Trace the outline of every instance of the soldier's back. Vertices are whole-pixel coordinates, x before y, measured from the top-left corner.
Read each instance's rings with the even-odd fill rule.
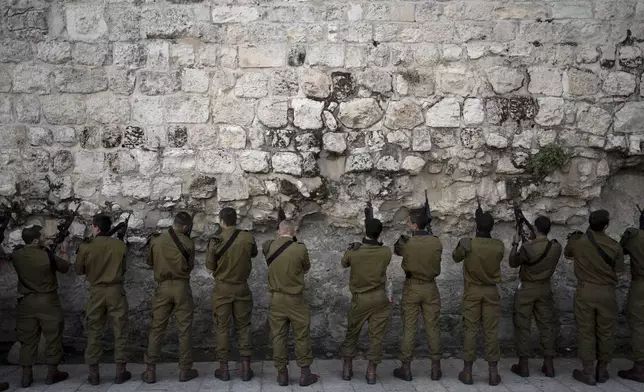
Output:
[[[386,271],[391,259],[392,253],[389,248],[379,243],[367,244],[369,243],[362,243],[357,248],[348,250],[346,255],[350,260],[351,271],[350,278],[350,288],[352,292],[359,293],[372,291],[383,286],[386,281]]]
[[[569,239],[567,246],[569,252],[575,260],[575,274],[578,280],[591,283],[600,284],[617,284],[617,272],[621,269],[619,264],[623,263],[623,252],[618,242],[614,240],[603,232],[593,232],[589,229],[586,233],[574,233]],[[612,262],[605,261],[600,252],[591,240],[591,235],[601,249]]]
[[[56,292],[58,285],[56,271],[52,266],[47,252],[38,247],[32,246],[23,246],[13,252],[12,257],[12,262],[17,274],[19,278],[18,289],[21,294]]]
[[[428,234],[426,235],[416,235],[410,238],[402,248],[403,258],[402,267],[410,278],[432,281],[441,273],[441,260],[443,247],[439,238]]]
[[[524,281],[541,281],[549,279],[554,273],[562,253],[562,246],[558,241],[554,240],[550,241],[546,238],[541,238],[526,243],[521,251],[526,253],[527,263],[522,264],[520,271],[520,278]]]
[[[84,258],[84,266],[88,282],[95,284],[106,284],[123,282],[125,270],[125,259],[127,251],[127,246],[123,241],[106,236],[98,236],[87,243],[79,245],[78,257]]]
[[[465,259],[464,263],[464,274],[465,280],[473,284],[486,285],[492,285],[500,283],[501,279],[500,266],[504,253],[504,245],[501,240],[493,238],[479,237],[469,239],[471,242],[471,250]]]
[[[154,262],[155,280],[162,281],[170,279],[185,280],[189,280],[190,274],[192,267],[190,258],[194,258],[194,243],[190,238],[180,233],[175,233],[178,239],[185,249],[189,254],[188,261],[179,248],[175,243],[168,230],[152,238],[150,242],[150,251]]]

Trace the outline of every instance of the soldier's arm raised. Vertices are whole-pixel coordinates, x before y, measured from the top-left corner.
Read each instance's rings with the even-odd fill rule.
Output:
[[[311,266],[308,250],[305,247],[304,250],[302,262],[304,273],[306,273],[310,270]]]
[[[394,253],[398,256],[403,256],[404,246],[407,242],[409,239],[409,237],[405,235],[401,235],[397,241],[394,245]]]
[[[624,253],[622,247],[618,245],[618,252],[615,261],[615,272],[619,274],[623,273],[625,269],[624,257]]]
[[[154,267],[153,250],[154,244],[152,243],[150,243],[148,247],[146,263],[149,267]]]
[[[213,241],[214,243],[213,239],[209,240],[207,247],[205,265],[208,270],[213,271],[214,271],[215,267],[214,256],[216,250],[216,246],[214,246]]]
[[[255,236],[251,236],[252,245],[251,252],[251,258],[253,258],[257,257],[258,253],[258,249],[256,241],[254,237]]]
[[[350,260],[350,250],[346,250],[341,260],[341,264],[343,268],[347,268],[350,267],[351,263]]]
[[[462,262],[465,258],[471,247],[470,242],[471,240],[468,238],[464,238],[459,241],[459,242],[457,246],[454,250],[452,255],[453,259],[456,263]]]
[[[85,275],[86,273],[86,261],[87,253],[86,248],[84,244],[80,244],[77,251],[76,261],[75,266],[75,270],[78,275]]]
[[[194,243],[191,241],[192,243],[190,249],[189,247],[190,256],[188,261],[188,265],[189,271],[192,271],[194,269],[195,263],[196,250],[195,249]]]

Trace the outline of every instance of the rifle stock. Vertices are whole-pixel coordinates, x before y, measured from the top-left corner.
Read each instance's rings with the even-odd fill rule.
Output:
[[[69,234],[69,228],[73,222],[80,207],[80,202],[75,210],[60,222],[58,226],[58,232],[49,248],[51,252],[55,252],[57,246],[65,240]]]
[[[432,220],[431,210],[430,207],[428,199],[428,194],[426,189],[425,192],[425,198],[424,211],[427,218],[427,224],[426,228],[429,233],[432,234],[431,224]]]
[[[123,240],[127,231],[129,223],[129,220],[132,214],[131,210],[126,219],[122,222],[118,224],[110,230],[109,235],[109,236],[113,236],[115,233],[119,239],[119,240]]]
[[[373,209],[372,205],[371,200],[368,200],[366,206],[364,210],[364,217],[365,217],[364,221],[365,227],[368,221],[373,219]]]
[[[526,242],[530,240],[531,237],[534,238],[535,234],[534,228],[525,217],[518,204],[514,203],[513,207],[515,218],[515,220],[519,234],[521,238],[522,242]],[[526,226],[530,233],[529,235],[526,230]]]

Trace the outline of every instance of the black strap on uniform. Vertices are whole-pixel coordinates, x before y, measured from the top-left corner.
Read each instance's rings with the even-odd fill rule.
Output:
[[[180,241],[173,229],[172,226],[169,230],[169,233],[173,241],[188,263],[190,260],[190,254]]]
[[[551,249],[553,244],[557,240],[553,240],[549,241],[544,251],[539,257],[539,258],[534,261],[530,263],[525,263],[526,266],[531,267],[536,265],[546,258],[546,257]]]
[[[291,240],[289,240],[283,244],[272,254],[266,259],[267,265],[268,266],[270,266],[275,259],[282,253],[291,245],[295,242]]]
[[[600,246],[596,241],[593,235],[589,230],[587,233],[587,237],[596,249],[602,258],[611,268],[611,269],[614,268],[615,260],[612,259]]]
[[[235,230],[228,240],[224,245],[219,251],[215,253],[214,258],[215,262],[219,261],[226,251],[231,247],[235,240],[237,238],[241,231],[239,230]]]

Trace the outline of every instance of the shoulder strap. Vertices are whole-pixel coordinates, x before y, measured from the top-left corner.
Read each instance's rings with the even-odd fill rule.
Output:
[[[169,229],[169,233],[173,241],[186,260],[188,263],[190,259],[190,254],[186,248],[183,245],[177,236],[172,227]]]
[[[596,241],[593,235],[589,230],[587,233],[587,237],[596,249],[602,258],[611,268],[611,269],[614,268],[615,260],[614,260],[607,254],[605,252]]]
[[[291,245],[295,242],[291,240],[289,240],[283,244],[272,254],[266,259],[267,265],[268,266],[270,266],[275,259],[282,253]]]
[[[221,258],[234,242],[240,233],[242,231],[238,230],[235,230],[228,240],[219,251],[215,253],[214,258],[215,262],[219,261]]]
[[[543,253],[534,261],[530,263],[525,263],[526,266],[531,267],[536,265],[546,258],[551,249],[553,244],[556,240],[555,241],[554,239],[549,241]]]

